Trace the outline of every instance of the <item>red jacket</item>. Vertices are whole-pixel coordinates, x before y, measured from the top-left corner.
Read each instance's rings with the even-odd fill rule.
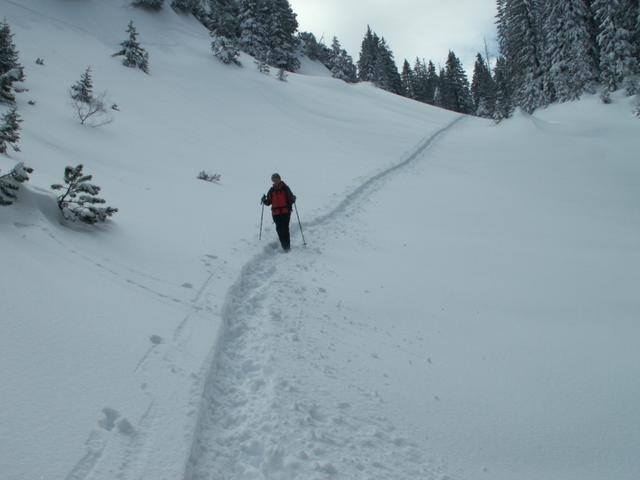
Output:
[[[263,202],[266,205],[271,205],[273,217],[274,216],[290,214],[292,210],[292,207],[296,200],[296,196],[292,192],[290,188],[282,180],[272,187],[270,189],[267,193]]]

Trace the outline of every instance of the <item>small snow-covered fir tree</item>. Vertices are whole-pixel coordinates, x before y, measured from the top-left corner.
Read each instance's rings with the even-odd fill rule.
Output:
[[[91,72],[91,67],[89,66],[82,75],[79,81],[72,85],[70,89],[70,95],[72,99],[80,102],[89,103],[93,97],[93,82]]]
[[[123,65],[132,68],[137,68],[148,74],[149,73],[148,58],[148,52],[138,43],[137,38],[138,34],[132,20],[128,23],[127,33],[129,34],[129,38],[120,44],[122,48],[121,50],[113,54],[112,56],[124,56],[122,61]]]
[[[15,68],[3,74],[0,74],[0,103],[13,104],[16,99],[14,92],[14,83],[24,80],[24,76],[21,69]]]
[[[93,127],[101,126],[109,123],[113,120],[109,115],[106,108],[106,91],[94,96],[93,92],[93,83],[91,75],[91,69],[89,66],[82,75],[80,80],[70,88],[69,93],[72,106],[82,125],[87,124]]]
[[[15,151],[19,151],[17,144],[20,138],[19,134],[21,119],[17,112],[16,108],[13,108],[5,113],[0,120],[0,153],[5,154],[9,144]]]
[[[133,0],[132,5],[139,7],[146,8],[152,10],[158,10],[162,8],[164,1],[165,0]]]
[[[253,61],[256,65],[259,72],[269,76],[270,73],[270,66],[265,60],[257,58]]]
[[[61,211],[64,218],[71,221],[78,221],[89,224],[94,224],[100,222],[104,222],[119,210],[108,206],[104,206],[105,200],[99,197],[100,187],[91,183],[92,175],[84,175],[83,170],[83,164],[74,167],[69,166],[65,168],[64,177],[65,185],[59,184],[52,185],[52,189],[64,192],[57,198],[57,204]]]
[[[229,39],[223,36],[219,36],[212,33],[212,41],[211,46],[214,56],[224,63],[229,64],[241,65],[241,63],[238,59],[239,54],[239,50],[237,42],[235,39]]]
[[[13,40],[13,34],[5,18],[0,25],[0,102],[8,103],[12,103],[16,100],[13,91],[13,86],[15,82],[19,82],[24,80],[24,71],[19,62],[19,55]]]
[[[8,206],[14,203],[17,198],[17,192],[21,184],[29,180],[29,175],[33,172],[32,168],[26,166],[21,162],[16,165],[8,174],[0,175],[0,206]]]

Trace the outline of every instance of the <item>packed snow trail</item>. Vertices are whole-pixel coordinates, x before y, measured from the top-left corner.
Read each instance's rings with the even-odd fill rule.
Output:
[[[227,295],[222,314],[224,325],[216,346],[205,387],[190,456],[185,471],[184,480],[325,478],[330,475],[345,478],[441,478],[440,466],[428,459],[386,419],[371,412],[351,411],[350,403],[342,402],[332,406],[308,401],[308,396],[298,393],[299,379],[294,375],[283,374],[283,368],[297,362],[316,364],[294,347],[299,341],[296,325],[304,318],[305,312],[300,310],[300,318],[292,319],[281,308],[283,304],[294,305],[308,292],[296,289],[288,279],[288,273],[307,270],[320,252],[317,246],[285,256],[276,254],[279,249],[276,243],[272,243],[243,267],[239,278]],[[374,175],[351,192],[330,212],[306,223],[310,237],[316,240],[322,236],[320,229],[336,217],[345,217],[345,212],[367,196],[371,189],[400,169],[417,160],[439,138],[455,126],[463,117],[458,118],[424,140],[402,161]],[[282,339],[287,342],[283,349],[278,348]],[[295,357],[286,358],[287,352]]]

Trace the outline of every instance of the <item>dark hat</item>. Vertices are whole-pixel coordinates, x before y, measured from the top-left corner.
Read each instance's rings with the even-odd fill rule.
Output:
[[[272,174],[271,179],[274,180],[281,180],[281,176],[277,173],[273,173],[275,174]]]

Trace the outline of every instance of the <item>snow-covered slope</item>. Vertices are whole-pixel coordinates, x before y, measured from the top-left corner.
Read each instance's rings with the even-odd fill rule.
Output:
[[[0,285],[0,479],[44,478],[76,480],[138,479],[487,478],[633,479],[638,469],[640,419],[634,406],[640,401],[636,286],[640,269],[637,124],[620,98],[608,108],[591,99],[495,125],[418,104],[365,85],[349,85],[329,78],[324,67],[308,62],[285,82],[257,73],[250,57],[242,56],[243,69],[221,65],[210,55],[208,34],[196,21],[168,9],[153,14],[130,7],[128,0],[0,0],[0,14],[9,20],[26,74],[28,92],[19,95],[19,110],[24,119],[22,153],[0,158],[2,171],[21,160],[36,169],[15,206],[0,209],[0,251],[4,272]],[[91,229],[61,224],[49,184],[61,182],[64,166],[80,163],[94,176],[108,202],[121,210],[110,223]],[[296,192],[308,248],[296,233],[291,255],[279,254],[267,211],[262,243],[257,240],[261,212],[258,201],[277,170]],[[120,106],[113,123],[96,129],[79,125],[67,101],[67,90],[91,64],[96,88]],[[132,18],[150,55],[151,75],[128,69],[112,56]],[[202,169],[223,175],[219,185],[195,180]]]

